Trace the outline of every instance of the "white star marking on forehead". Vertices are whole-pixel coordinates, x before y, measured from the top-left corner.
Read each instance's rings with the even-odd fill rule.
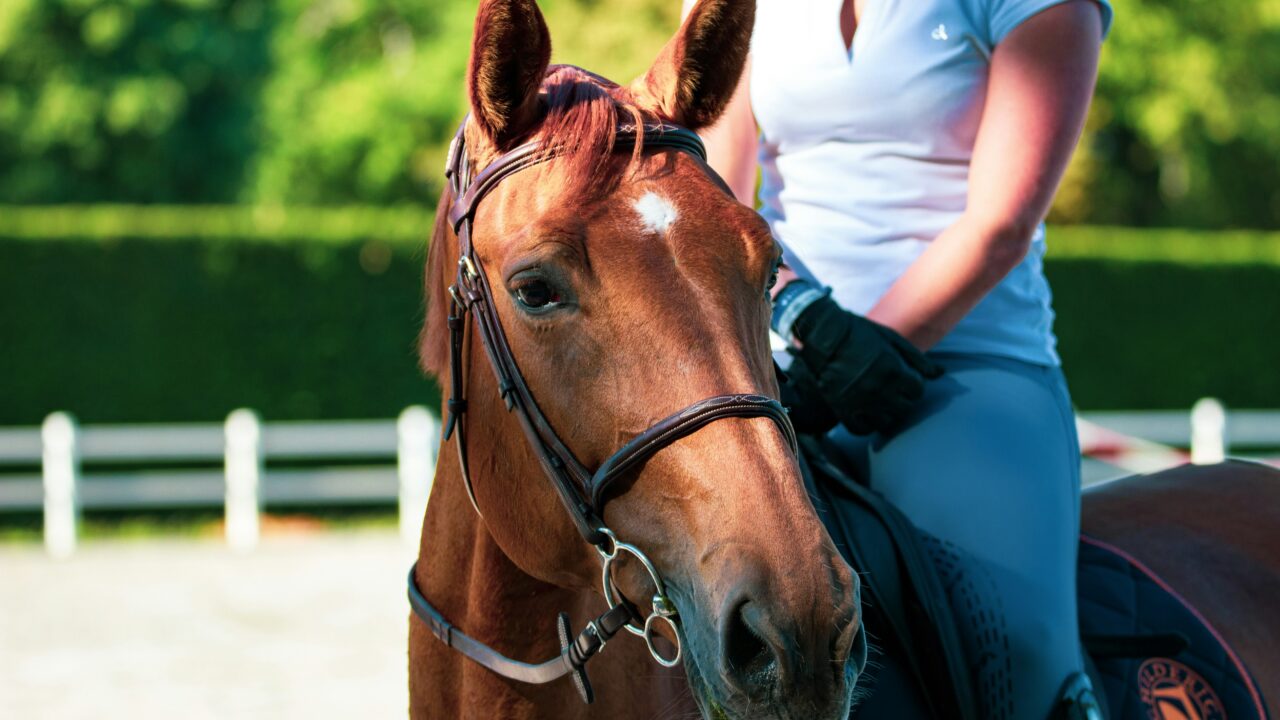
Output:
[[[650,232],[661,234],[666,232],[678,218],[678,213],[669,200],[650,191],[646,193],[636,201],[633,206],[640,217],[644,229]]]

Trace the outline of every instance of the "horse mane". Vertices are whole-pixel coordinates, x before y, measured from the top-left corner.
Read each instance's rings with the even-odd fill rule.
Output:
[[[565,181],[561,191],[581,203],[600,197],[617,184],[625,174],[618,171],[618,158],[614,153],[617,127],[620,122],[640,124],[657,121],[657,115],[636,105],[630,91],[606,79],[575,66],[551,65],[542,82],[540,97],[543,113],[541,121],[526,137],[543,143],[546,152],[558,154],[556,165]],[[424,281],[426,316],[418,341],[420,365],[427,374],[441,378],[448,363],[446,308],[449,299],[448,288],[455,276],[456,236],[446,219],[453,200],[452,193],[446,188],[442,194],[430,243]],[[641,137],[630,154],[629,165],[639,158],[643,150]],[[545,164],[529,172],[545,170]]]

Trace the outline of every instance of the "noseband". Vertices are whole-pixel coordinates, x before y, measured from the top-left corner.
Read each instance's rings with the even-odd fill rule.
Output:
[[[472,178],[464,137],[465,119],[451,145],[445,171],[454,200],[448,216],[459,242],[456,281],[449,287],[450,385],[444,440],[455,438],[463,480],[472,505],[480,513],[469,473],[465,427],[464,344],[469,317],[474,323],[508,410],[516,413],[528,441],[580,535],[598,551],[602,564],[602,589],[609,608],[573,638],[566,612],[557,617],[562,654],[538,665],[512,660],[458,631],[423,597],[416,584],[414,568],[408,575],[408,595],[414,612],[442,642],[507,679],[543,684],[570,673],[585,703],[594,697],[584,667],[621,628],[644,638],[654,660],[671,668],[681,661],[682,649],[676,609],[655,566],[640,549],[619,539],[603,522],[603,511],[611,485],[663,448],[717,420],[727,418],[767,417],[776,424],[794,452],[796,445],[794,431],[783,407],[772,398],[751,394],[726,394],[707,398],[661,420],[625,444],[593,471],[586,468],[556,433],[534,399],[516,363],[499,318],[492,290],[473,245],[472,223],[478,205],[505,177],[568,153],[569,149],[533,141],[505,153]],[[615,132],[614,152],[632,152],[639,142],[644,150],[673,149],[695,157],[712,176],[701,140],[691,130],[665,123],[619,124]],[[612,567],[626,554],[643,564],[655,587],[651,613],[646,617],[615,587]],[[669,624],[676,638],[676,652],[665,658],[654,646],[654,630],[659,621]]]

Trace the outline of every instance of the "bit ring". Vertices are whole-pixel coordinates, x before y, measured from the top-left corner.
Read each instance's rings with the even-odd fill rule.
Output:
[[[614,564],[623,554],[631,555],[642,564],[654,585],[656,592],[652,601],[652,610],[641,626],[634,619],[623,626],[629,632],[644,639],[653,659],[664,667],[675,667],[682,659],[682,644],[677,623],[678,612],[666,593],[665,584],[652,562],[638,547],[622,541],[610,529],[602,527],[598,529],[608,540],[608,550],[603,547],[604,543],[595,547],[602,560],[602,584],[605,597],[611,609],[625,602],[625,598],[615,585],[612,575]],[[667,658],[657,651],[653,639],[655,623],[659,620],[666,622],[672,630],[675,637],[676,652],[673,658]]]

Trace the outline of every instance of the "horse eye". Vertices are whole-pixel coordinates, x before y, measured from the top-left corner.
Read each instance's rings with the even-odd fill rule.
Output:
[[[765,289],[765,294],[767,298],[774,287],[775,287],[778,279],[778,275],[781,268],[782,262],[780,257],[774,264]]]
[[[558,293],[546,282],[542,280],[530,280],[519,285],[514,291],[518,302],[526,308],[531,310],[548,309],[561,303],[561,299]]]

